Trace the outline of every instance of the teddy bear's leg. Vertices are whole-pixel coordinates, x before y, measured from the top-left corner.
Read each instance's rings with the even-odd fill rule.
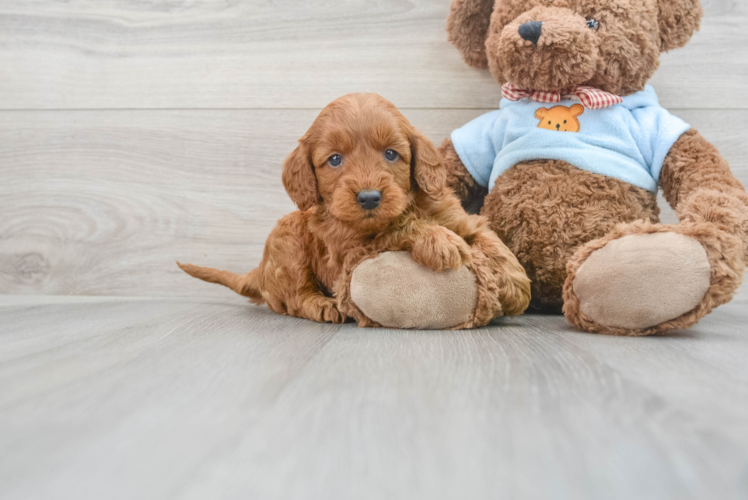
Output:
[[[642,219],[655,223],[659,221],[655,194],[619,180],[578,169],[565,162],[550,160],[538,160],[520,164],[508,170],[501,175],[485,201],[481,214],[490,219],[490,226],[518,259],[531,281],[532,293],[531,312],[561,313],[563,304],[562,291],[566,278],[567,264],[578,248],[590,241],[605,236],[618,225]]]
[[[620,226],[604,237],[590,242],[579,249],[569,262],[567,278],[564,287],[564,314],[573,325],[585,331],[621,335],[647,335],[674,329],[690,327],[717,306],[729,301],[741,282],[744,266],[742,259],[742,246],[738,238],[721,231],[711,224],[660,225],[642,221]]]
[[[564,289],[564,310],[572,324],[589,331],[633,335],[642,335],[691,326],[715,307],[728,301],[741,282],[748,256],[748,195],[731,173],[727,164],[718,151],[694,130],[689,130],[676,142],[664,162],[660,178],[664,193],[681,221],[681,225],[663,226],[640,222],[616,228],[613,232],[580,248],[569,262],[568,275]]]
[[[492,319],[504,314],[499,296],[502,291],[490,259],[476,247],[471,247],[472,263],[455,270],[435,271],[414,261],[408,251],[385,252],[362,261],[343,277],[340,285],[336,286],[341,310],[358,322],[360,326],[382,326],[394,328],[437,329],[459,329],[483,326]]]
[[[478,289],[475,276],[465,265],[456,270],[435,271],[414,261],[407,251],[383,252],[373,258],[365,260],[354,269],[350,278],[350,300],[368,319],[385,327],[400,328],[440,329],[453,328],[470,322],[474,314],[478,298]],[[359,316],[359,323],[364,320],[364,327],[369,322]]]

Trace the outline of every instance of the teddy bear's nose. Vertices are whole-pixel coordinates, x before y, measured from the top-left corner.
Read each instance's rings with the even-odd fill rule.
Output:
[[[541,31],[543,22],[541,21],[532,21],[521,24],[518,29],[519,34],[522,38],[531,42],[536,45],[541,35]]]

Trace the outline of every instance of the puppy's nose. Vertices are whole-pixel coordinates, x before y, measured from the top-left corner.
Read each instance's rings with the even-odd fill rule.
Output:
[[[357,198],[358,203],[366,210],[371,210],[375,208],[380,204],[382,197],[380,191],[376,190],[365,190],[358,193]]]
[[[560,130],[560,124],[557,124],[556,127],[557,130]]]
[[[536,45],[541,35],[543,21],[531,21],[521,24],[518,29],[519,35],[524,39],[531,42]]]

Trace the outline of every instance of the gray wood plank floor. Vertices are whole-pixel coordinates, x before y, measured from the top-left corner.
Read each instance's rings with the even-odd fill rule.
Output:
[[[745,319],[748,295],[744,290],[735,301],[719,309],[690,331],[652,338],[618,338],[573,332],[562,317],[532,315],[496,321],[487,328],[458,332],[383,330],[321,324],[280,316],[227,294],[225,300],[93,298],[5,296],[0,301],[0,496],[3,500],[56,499],[452,499],[456,498],[589,499],[745,499],[748,495],[748,330]]]

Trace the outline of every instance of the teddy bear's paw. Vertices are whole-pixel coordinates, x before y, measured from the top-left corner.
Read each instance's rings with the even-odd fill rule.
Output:
[[[639,222],[620,227],[605,237],[591,242],[579,249],[569,262],[567,279],[564,288],[564,312],[571,323],[586,331],[623,335],[646,335],[678,328],[688,328],[717,306],[728,301],[741,281],[743,268],[740,264],[742,249],[738,240],[709,224],[665,226]]]
[[[383,253],[358,265],[351,274],[350,295],[352,301],[367,317],[383,326],[393,328],[444,329],[456,327],[470,322],[476,308],[478,293],[475,277],[471,271],[464,266],[455,271],[451,270],[437,272],[414,261],[406,251]]]
[[[437,271],[442,271],[447,269],[458,270],[461,266],[470,264],[472,258],[470,246],[459,236],[450,230],[440,226],[434,226],[425,234],[416,239],[412,248],[412,258],[417,262]]]
[[[678,205],[677,213],[680,220],[694,223],[705,222],[714,224],[722,230],[741,239],[743,246],[743,256],[745,264],[748,265],[748,195],[741,189],[736,188],[720,190],[702,188],[690,193],[687,198]]]

